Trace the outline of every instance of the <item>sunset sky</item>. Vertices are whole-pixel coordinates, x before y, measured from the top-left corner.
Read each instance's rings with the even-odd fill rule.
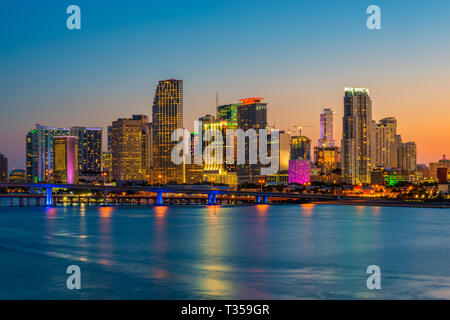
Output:
[[[340,145],[344,88],[349,86],[368,87],[371,93],[374,119],[393,116],[398,119],[400,133],[405,141],[416,141],[418,151],[418,164],[438,160],[450,152],[450,2],[442,0],[414,1],[378,1],[346,0],[336,1],[230,0],[188,1],[118,0],[30,1],[2,0],[0,12],[0,152],[8,156],[11,167],[25,168],[25,135],[36,123],[61,127],[80,125],[105,127],[119,117],[128,117],[134,114],[150,114],[157,80],[171,78],[184,79],[184,125],[192,129],[194,120],[207,113],[215,115],[215,90],[220,89],[220,103],[236,102],[243,97],[264,97],[269,106],[268,121],[284,131],[300,124],[307,126],[303,131],[316,145],[319,133],[319,115],[323,107],[335,109],[335,138]],[[369,31],[366,27],[366,7],[374,3],[381,7],[382,30]],[[74,3],[81,7],[82,30],[68,30],[66,26],[66,7]]]

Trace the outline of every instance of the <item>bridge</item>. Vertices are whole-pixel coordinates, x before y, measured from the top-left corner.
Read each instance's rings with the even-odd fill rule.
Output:
[[[30,198],[36,198],[36,205],[40,205],[40,197],[44,198],[45,206],[55,206],[62,197],[53,194],[54,189],[95,191],[103,193],[102,204],[107,205],[109,197],[109,203],[116,205],[128,199],[131,203],[138,201],[140,205],[142,198],[149,204],[149,199],[152,199],[154,205],[165,205],[167,200],[171,203],[197,203],[211,205],[222,204],[223,202],[234,203],[238,201],[242,203],[247,203],[266,204],[270,202],[275,203],[300,202],[321,201],[330,201],[342,198],[341,196],[303,193],[264,192],[248,191],[239,191],[229,188],[226,189],[218,187],[203,186],[168,186],[164,187],[146,186],[118,186],[74,184],[23,183],[16,184],[12,183],[0,183],[0,189],[4,188],[8,189],[15,188],[41,189],[45,190],[45,196],[35,195],[16,195],[9,194],[2,196],[11,198],[11,205],[13,202],[13,198],[19,198],[20,205],[24,205],[23,201],[26,197],[29,203]],[[148,197],[119,197],[119,196],[108,197],[108,192],[119,193],[128,193],[145,192],[154,194]],[[82,203],[79,196],[69,197],[70,202],[74,204],[74,198],[78,198],[78,203]],[[90,203],[90,198],[94,198],[96,203],[98,203],[98,197],[87,197],[87,203]]]

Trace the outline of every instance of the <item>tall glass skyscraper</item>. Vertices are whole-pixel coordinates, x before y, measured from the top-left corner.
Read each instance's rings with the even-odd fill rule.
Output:
[[[374,145],[375,149],[373,157],[373,166],[381,168],[398,168],[398,149],[399,147],[397,131],[397,120],[393,117],[389,117],[380,120],[378,124],[375,125],[375,136]]]
[[[168,183],[169,182],[183,183],[183,166],[174,164],[171,159],[171,152],[178,142],[176,141],[171,141],[171,135],[174,130],[183,128],[183,80],[170,79],[159,81],[156,91],[152,110],[153,124],[153,153],[154,179]]]
[[[78,172],[81,174],[101,174],[102,156],[102,128],[71,127],[71,135],[78,137],[78,142],[79,146],[78,151]]]
[[[26,137],[26,162],[27,182],[50,182],[54,166],[53,139],[56,136],[68,136],[70,131],[68,128],[57,128],[45,126],[37,124],[35,129],[31,130]]]
[[[318,142],[319,147],[333,147],[335,146],[335,142],[333,136],[333,119],[334,113],[331,109],[327,108],[324,108],[320,116],[320,135],[319,144]]]
[[[237,109],[237,128],[245,131],[251,129],[255,129],[257,134],[259,129],[267,129],[267,103],[262,102],[263,98],[246,98],[240,100],[240,103]],[[249,182],[252,183],[256,183],[261,176],[261,169],[262,165],[258,162],[257,164],[249,164],[249,163],[237,165],[238,184]],[[245,154],[248,162],[249,157],[249,142],[246,138],[245,147]]]
[[[354,185],[359,184],[370,183],[370,179],[372,168],[372,137],[373,133],[372,110],[372,103],[369,94],[369,90],[365,88],[345,88],[344,105],[343,128],[341,164],[343,171],[343,177],[345,182]]]

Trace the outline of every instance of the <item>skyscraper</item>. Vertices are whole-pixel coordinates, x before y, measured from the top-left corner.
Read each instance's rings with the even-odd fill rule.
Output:
[[[303,160],[310,161],[311,159],[311,139],[310,139],[305,136],[293,136],[291,139],[291,151],[290,160]]]
[[[373,167],[394,168],[398,168],[398,149],[397,120],[393,117],[389,117],[380,120],[378,124],[375,125],[375,135],[374,145],[375,149],[373,157]]]
[[[53,137],[58,136],[64,136],[69,135],[69,129],[65,128],[58,128],[43,126],[37,124],[35,129],[31,130],[26,137],[26,162],[27,182],[51,182],[51,176],[54,165],[53,148]]]
[[[226,162],[227,148],[234,148],[234,155],[236,160],[236,149],[235,145],[228,145],[227,143],[226,136],[227,130],[236,130],[237,123],[235,122],[224,120],[219,120],[210,115],[205,115],[199,119],[202,125],[202,137],[207,136],[206,132],[216,130],[222,133],[223,139],[222,144],[216,141],[208,142],[203,142],[203,150],[205,150],[208,145],[214,146],[218,148],[222,148],[222,158],[220,159],[213,154],[206,153],[205,160],[203,166],[204,180],[210,182],[224,184],[234,186],[238,183],[237,179],[236,164],[227,164]],[[235,139],[231,142],[235,144]]]
[[[8,180],[8,161],[7,157],[2,154],[0,154],[0,182],[6,183]]]
[[[218,106],[217,111],[217,119],[223,121],[227,121],[235,123],[237,123],[237,121],[238,107],[243,104],[242,103],[239,103],[235,104],[230,104],[226,105]]]
[[[399,168],[405,171],[411,172],[416,171],[417,167],[417,155],[416,146],[415,142],[408,142],[404,143],[401,143],[398,150],[398,154]]]
[[[176,141],[171,141],[171,135],[174,130],[183,128],[183,80],[170,79],[159,81],[156,91],[152,110],[153,124],[153,159],[154,173],[155,177],[162,177],[167,182],[183,183],[183,166],[174,164],[171,159],[171,152],[178,142]]]
[[[112,124],[112,178],[119,182],[125,182],[129,181],[138,182],[150,182],[150,141],[151,141],[148,121],[148,117],[144,115],[133,115],[133,118],[119,119]]]
[[[71,127],[71,131],[70,135],[78,137],[79,148],[78,149],[78,163],[79,167],[78,170],[80,174],[96,174],[100,175],[101,171],[102,157],[102,128]]]
[[[55,136],[53,139],[53,153],[54,157],[52,177],[52,182],[59,183],[78,184],[78,150],[79,146],[78,141],[78,137],[74,136]]]
[[[263,98],[246,98],[240,100],[241,104],[237,105],[237,114],[238,128],[245,130],[252,129],[266,129],[267,125],[267,103],[262,102]]]
[[[327,108],[324,108],[320,116],[320,138],[318,142],[318,146],[321,147],[333,147],[335,146],[335,142],[333,136],[333,121],[334,113],[331,109]]]
[[[237,128],[246,131],[250,129],[256,130],[256,133],[259,137],[259,129],[267,129],[267,103],[262,102],[263,98],[246,98],[240,100],[240,103],[237,108]],[[261,163],[253,164],[248,163],[249,157],[249,142],[246,138],[245,149],[246,163],[237,165],[237,169],[238,183],[243,183],[247,182],[254,183],[258,181],[261,173]]]
[[[345,88],[344,105],[343,129],[341,161],[341,165],[343,170],[343,178],[346,183],[354,184],[370,183],[370,179],[372,167],[372,137],[373,133],[372,112],[372,103],[369,94],[369,90],[364,88]]]
[[[197,163],[193,161],[195,154],[195,145],[197,142],[200,147],[201,145],[199,140],[200,136],[199,132],[191,133],[191,146],[190,144],[191,149],[190,151],[191,163],[187,163],[186,158],[184,159],[183,164],[184,175],[183,182],[187,184],[201,184],[203,181],[203,164]]]
[[[107,129],[107,151],[111,151],[112,149],[112,126],[108,126]]]

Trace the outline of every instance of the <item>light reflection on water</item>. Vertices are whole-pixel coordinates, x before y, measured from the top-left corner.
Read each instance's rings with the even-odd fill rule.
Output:
[[[1,208],[0,221],[0,282],[5,290],[0,288],[0,299],[40,298],[85,299],[89,298],[156,299],[221,299],[378,298],[450,298],[450,217],[447,210],[429,209],[351,206],[337,206],[304,204],[283,206],[264,205],[235,207],[225,206],[190,207],[164,206],[149,208],[70,207],[58,208]],[[83,290],[76,293],[68,291],[65,286],[67,265],[80,264],[83,277]],[[378,264],[382,270],[382,291],[368,291],[366,287],[366,267],[372,264]]]

